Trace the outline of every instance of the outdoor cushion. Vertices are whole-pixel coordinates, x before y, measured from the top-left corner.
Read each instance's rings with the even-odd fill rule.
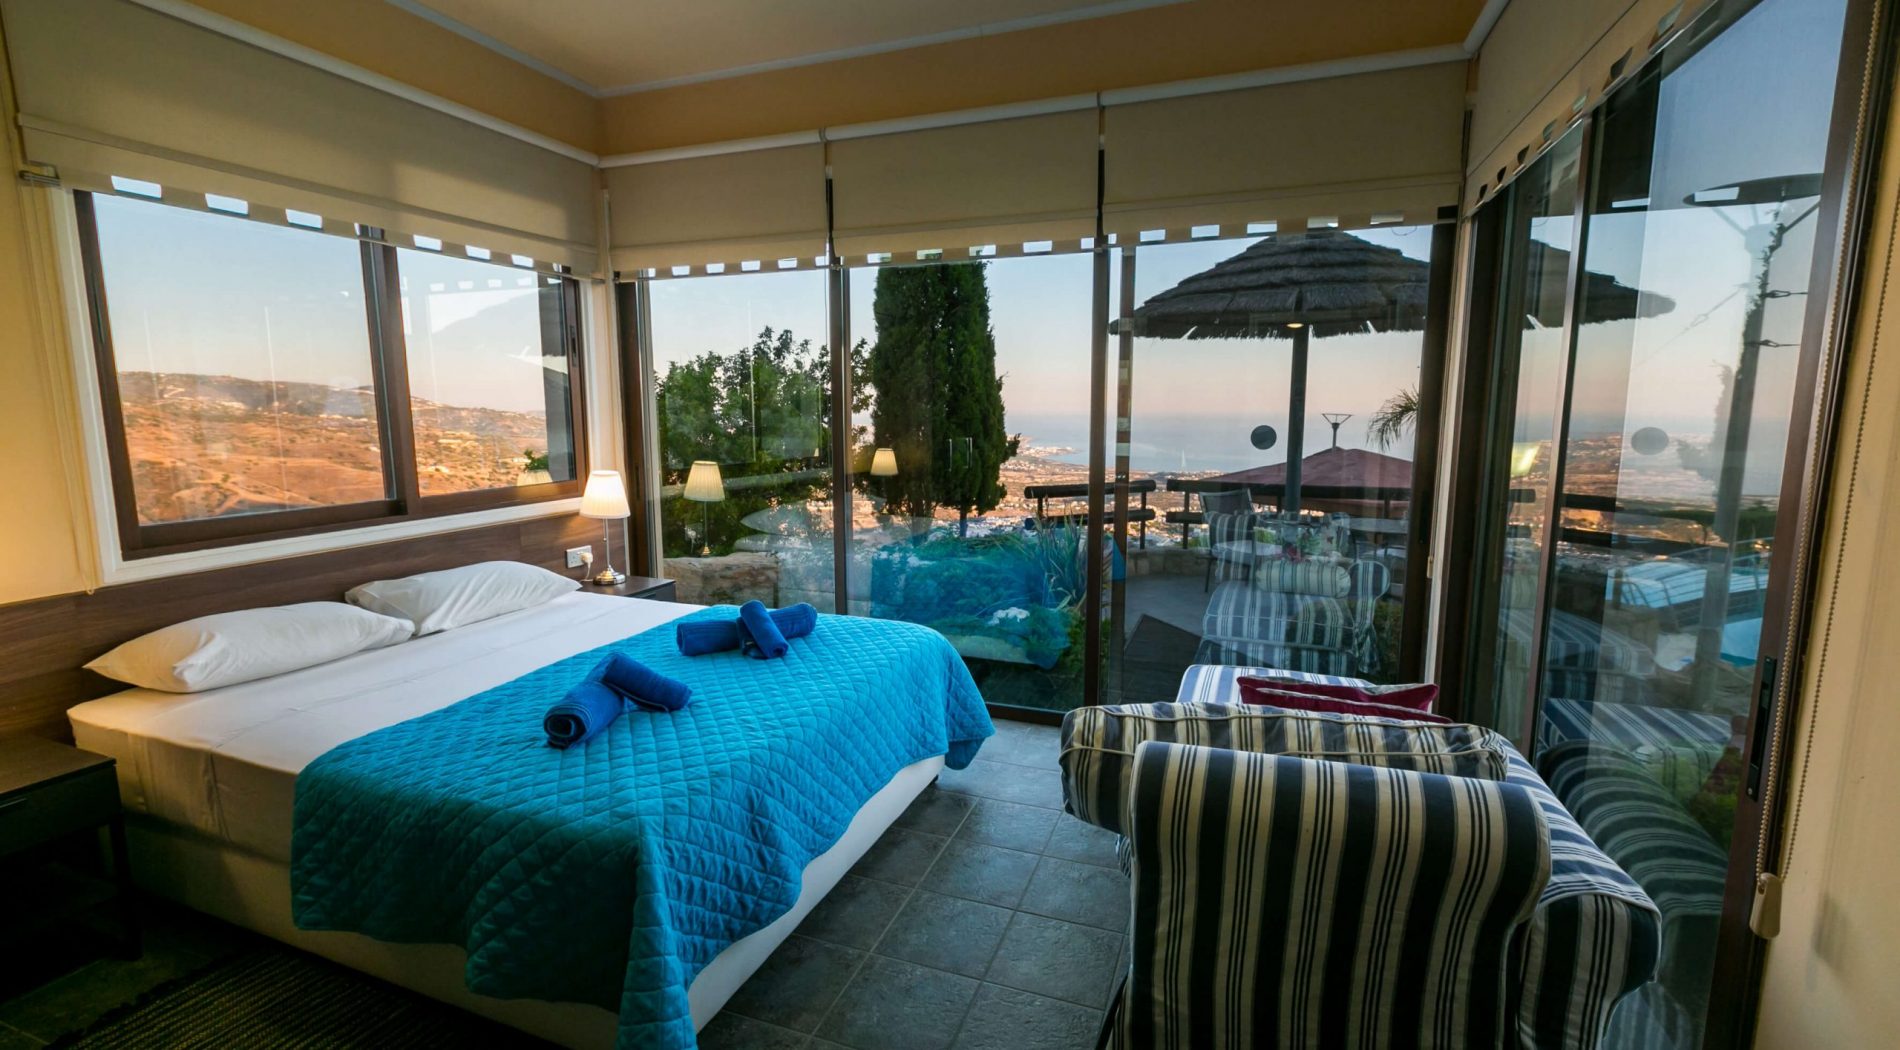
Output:
[[[1352,589],[1352,580],[1346,568],[1337,562],[1314,560],[1295,561],[1281,558],[1261,561],[1253,570],[1252,584],[1260,590],[1338,598],[1345,597]]]

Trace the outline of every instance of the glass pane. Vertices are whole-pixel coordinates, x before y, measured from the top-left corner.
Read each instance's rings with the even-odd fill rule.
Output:
[[[1535,636],[1540,624],[1537,589],[1550,511],[1553,450],[1568,343],[1565,326],[1566,293],[1576,234],[1575,205],[1581,131],[1572,131],[1512,186],[1507,200],[1492,206],[1505,209],[1505,242],[1500,268],[1502,284],[1493,361],[1485,486],[1475,565],[1479,573],[1471,637],[1473,681],[1467,708],[1473,718],[1520,742],[1525,738]]]
[[[110,335],[139,522],[155,524],[388,499],[359,247],[351,240],[102,194],[92,197]]]
[[[675,579],[678,600],[699,603],[739,603],[756,598],[771,607],[808,601],[822,612],[836,611],[831,499],[830,370],[825,273],[802,272],[745,274],[653,281],[648,284],[660,472],[660,540],[664,575]]]
[[[424,496],[575,480],[576,476],[567,339],[563,336],[562,281],[512,267],[414,249],[397,249],[397,258],[420,490]]]
[[[1649,890],[1663,912],[1663,952],[1657,981],[1619,1010],[1612,1045],[1696,1046],[1712,997],[1711,972],[1761,629],[1770,550],[1782,531],[1778,496],[1790,422],[1845,0],[1765,0],[1716,35],[1701,33],[1617,96],[1603,114],[1588,212],[1574,365],[1539,736],[1547,766],[1575,764],[1564,780],[1616,784],[1617,818],[1573,804],[1600,844]]]
[[[856,269],[850,273],[851,333],[870,384],[854,410],[854,513],[850,581],[853,612],[929,625],[951,638],[991,703],[1064,711],[1083,702],[1086,503],[1093,261],[1085,254],[940,265]]]
[[[1119,266],[1135,268],[1131,297],[1119,303],[1111,354],[1118,388],[1108,394],[1119,433],[1107,450],[1117,489],[1126,482],[1129,513],[1154,512],[1157,520],[1130,534],[1126,576],[1112,600],[1120,649],[1108,701],[1169,699],[1189,663],[1217,663],[1397,680],[1405,607],[1403,590],[1417,397],[1432,243],[1430,226],[1344,232],[1330,229],[1238,240],[1145,245],[1120,251]]]

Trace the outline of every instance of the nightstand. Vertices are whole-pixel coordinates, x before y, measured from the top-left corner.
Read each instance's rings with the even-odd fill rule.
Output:
[[[93,924],[103,913],[112,916],[110,931],[121,953],[135,959],[141,952],[114,759],[36,737],[0,737],[0,958],[21,961],[47,953],[36,946],[68,942],[68,925]],[[95,874],[96,835],[103,827],[110,842],[111,858],[107,875]],[[7,983],[20,975],[4,972]]]
[[[621,584],[607,586],[597,585],[590,582],[586,584],[586,590],[597,593],[670,602],[675,600],[675,581],[669,579],[629,575]]]

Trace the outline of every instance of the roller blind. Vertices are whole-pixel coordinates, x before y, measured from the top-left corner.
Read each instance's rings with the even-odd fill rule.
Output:
[[[1099,131],[1097,111],[1090,109],[846,139],[830,143],[835,250],[846,259],[887,252],[899,258],[921,251],[943,250],[945,257],[967,256],[970,248],[994,245],[1004,251],[1027,242],[1052,241],[1059,247],[1094,235]]]
[[[1280,84],[1250,89],[1107,106],[1104,118],[1106,170],[1104,217],[1106,230],[1124,241],[1149,231],[1166,230],[1166,239],[1182,239],[1195,227],[1220,226],[1225,235],[1244,233],[1248,224],[1273,223],[1281,230],[1302,229],[1311,221],[1347,227],[1387,222],[1424,223],[1435,221],[1438,207],[1458,203],[1466,65],[1446,63]]]
[[[613,269],[629,277],[650,268],[663,275],[676,266],[699,267],[717,263],[732,268],[753,260],[770,267],[780,259],[799,259],[804,266],[825,253],[826,224],[823,145],[811,144],[610,168],[606,170]]]
[[[1476,92],[1472,105],[1467,207],[1476,205],[1514,177],[1572,122],[1612,88],[1674,30],[1687,24],[1706,0],[1516,0],[1505,9],[1479,53]]]
[[[589,164],[374,89],[123,0],[0,0],[28,160],[56,168],[63,183],[81,188],[110,189],[112,175],[160,183],[168,193],[211,193],[240,198],[270,209],[297,209],[337,220],[559,263],[586,274],[597,270],[597,175]]]

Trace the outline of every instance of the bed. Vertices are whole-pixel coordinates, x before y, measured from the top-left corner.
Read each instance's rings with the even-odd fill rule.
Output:
[[[137,876],[151,889],[187,905],[569,1047],[652,1042],[621,1022],[628,1009],[543,995],[522,997],[503,984],[493,996],[469,991],[485,946],[476,939],[441,938],[442,943],[400,943],[338,928],[318,933],[293,920],[293,862],[309,867],[309,821],[293,827],[301,775],[322,758],[305,787],[342,755],[357,753],[418,726],[436,725],[521,681],[553,673],[563,660],[605,646],[670,638],[669,622],[687,615],[719,615],[692,606],[576,592],[542,606],[274,678],[187,695],[131,690],[82,704],[69,712],[77,745],[117,758]],[[753,927],[686,969],[678,1017],[663,1042],[690,1047],[692,1037],[944,766],[944,748],[903,764],[852,798],[830,800],[844,818],[816,831],[777,917],[756,916]],[[828,617],[813,640],[868,630],[910,631],[918,653],[954,650],[915,628]],[[948,729],[952,762],[966,759],[990,729],[979,700],[973,714],[964,700],[961,727]],[[846,712],[852,704],[891,703],[847,668],[828,687]],[[299,917],[337,926],[310,907],[312,883],[307,873],[297,891]],[[695,699],[702,717],[720,709]],[[544,748],[523,758],[538,761],[552,754]],[[535,959],[515,959],[516,968],[533,968]],[[717,698],[720,688],[708,678],[707,695]]]

